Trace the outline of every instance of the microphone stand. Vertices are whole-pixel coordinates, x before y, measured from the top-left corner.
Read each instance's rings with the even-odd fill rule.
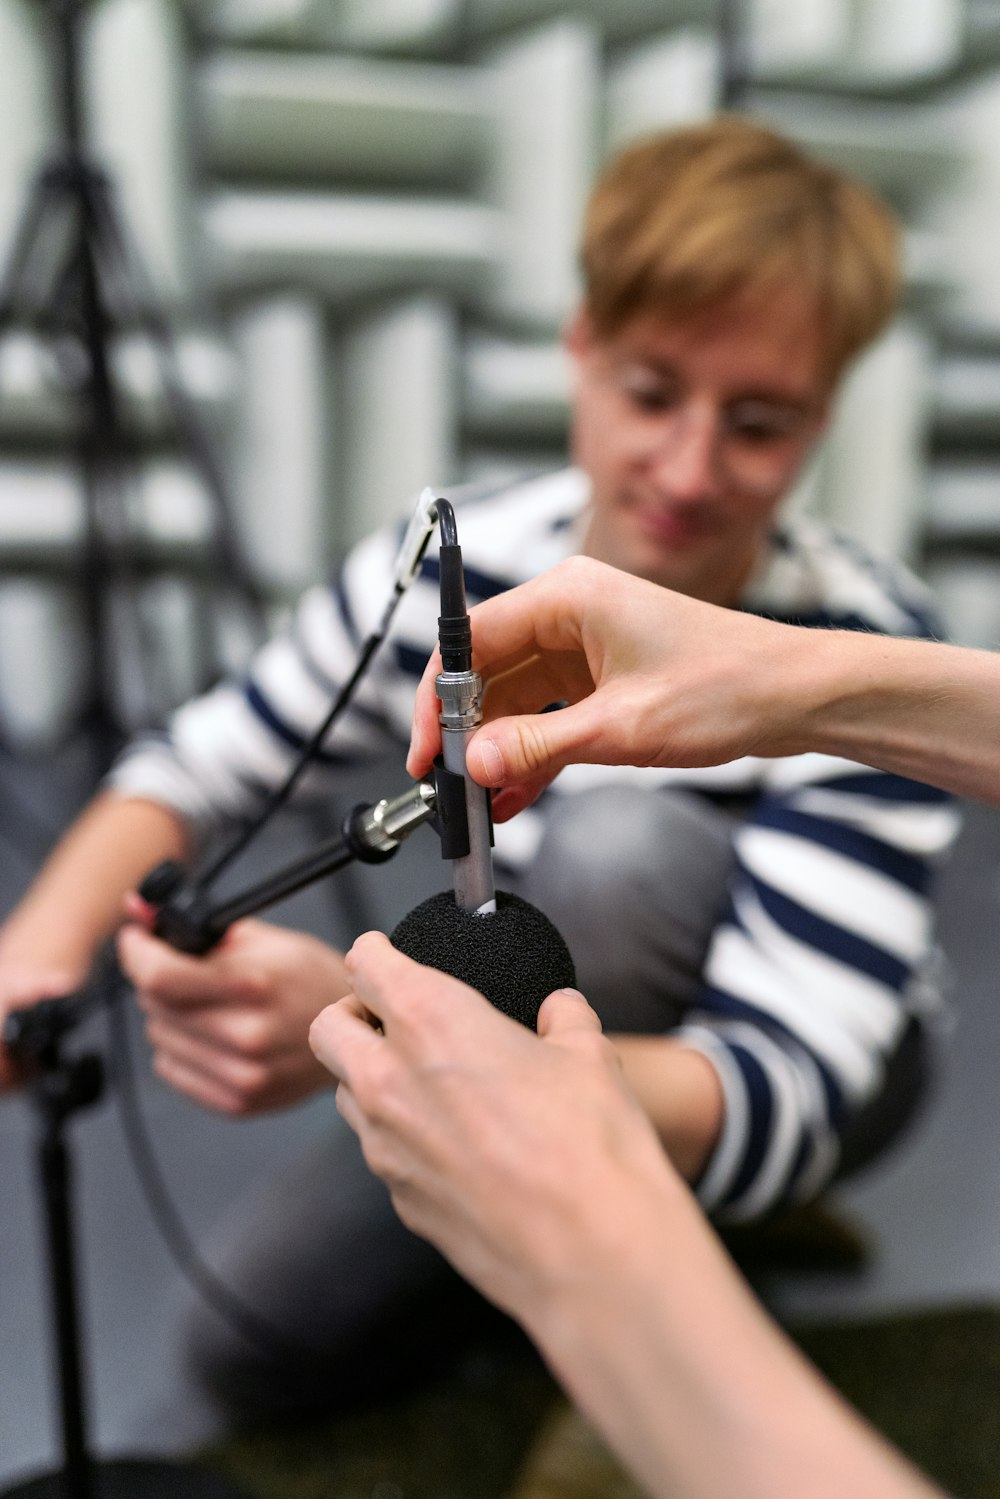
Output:
[[[94,1462],[88,1438],[87,1401],[81,1345],[73,1203],[73,1161],[65,1129],[73,1115],[101,1099],[105,1078],[101,1059],[94,1053],[66,1055],[64,1040],[98,1001],[99,991],[94,988],[11,1011],[4,1022],[0,1039],[25,1072],[39,1121],[37,1159],[39,1192],[43,1203],[51,1285],[51,1305],[62,1443],[61,1468],[0,1491],[0,1499],[246,1499],[232,1484],[187,1465],[136,1459]],[[463,857],[469,848],[463,779],[437,762],[432,779],[420,781],[399,796],[357,807],[345,817],[341,832],[232,898],[213,902],[208,887],[189,877],[182,865],[168,861],[148,874],[139,892],[155,908],[154,931],[175,947],[196,954],[210,951],[233,921],[261,910],[356,859],[370,863],[384,863],[421,824],[430,823],[441,836],[443,858]]]
[[[2,1042],[27,1071],[30,1095],[38,1118],[36,1161],[50,1274],[52,1343],[54,1348],[62,1453],[61,1467],[3,1490],[2,1499],[241,1499],[240,1492],[229,1483],[189,1466],[151,1460],[95,1461],[90,1446],[78,1293],[77,1256],[74,1223],[74,1163],[67,1136],[67,1125],[75,1114],[97,1103],[104,1091],[104,1069],[100,1058],[91,1052],[67,1055],[64,1040],[97,1000],[95,990],[51,1000],[9,1014],[3,1026]]]
[[[442,839],[442,857],[453,858],[469,851],[463,780],[436,763],[433,780],[422,780],[397,797],[355,807],[344,819],[340,832],[233,897],[213,902],[209,890],[175,861],[166,861],[150,872],[140,886],[139,894],[154,909],[153,932],[176,949],[196,955],[207,953],[219,942],[232,922],[264,909],[352,862],[381,863],[391,857],[414,830],[429,822]]]

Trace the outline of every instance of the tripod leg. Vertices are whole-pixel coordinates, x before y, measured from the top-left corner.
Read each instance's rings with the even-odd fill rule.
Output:
[[[67,195],[67,179],[62,171],[45,167],[36,177],[30,189],[0,283],[0,332],[16,321],[34,322],[44,315],[46,309],[43,289],[47,282],[45,259],[39,252],[43,229],[60,202],[65,203]]]
[[[208,491],[213,505],[217,543],[227,585],[240,597],[253,620],[256,634],[261,634],[262,620],[259,593],[245,562],[225,477],[204,427],[181,378],[175,340],[168,322],[156,302],[155,292],[116,213],[107,182],[96,196],[95,207],[99,246],[107,258],[107,265],[117,273],[116,287],[127,296],[129,317],[150,336],[157,350],[163,384],[172,415],[187,450]]]
[[[40,1176],[43,1185],[52,1292],[54,1331],[59,1374],[59,1396],[63,1454],[63,1479],[65,1499],[95,1499],[93,1475],[86,1437],[86,1414],[74,1262],[69,1158],[61,1133],[61,1122],[49,1120],[39,1147]]]
[[[88,369],[82,397],[84,410],[79,443],[79,453],[85,504],[85,533],[83,555],[83,593],[87,637],[90,643],[91,676],[90,699],[85,713],[96,736],[97,753],[102,769],[110,762],[121,738],[112,680],[111,664],[113,644],[109,627],[108,594],[115,577],[108,546],[109,522],[112,533],[125,518],[109,516],[108,488],[105,481],[112,458],[119,451],[122,437],[109,361],[110,328],[86,227],[83,209],[79,248],[81,284],[81,316]]]

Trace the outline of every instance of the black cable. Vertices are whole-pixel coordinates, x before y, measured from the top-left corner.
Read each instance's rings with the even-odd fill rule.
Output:
[[[453,507],[451,502],[439,496],[436,501],[441,541],[441,545],[458,546],[457,525]]]
[[[231,864],[287,800],[303,774],[313,761],[325,738],[349,704],[356,688],[385,637],[388,619],[384,619],[378,631],[372,634],[365,643],[354,670],[319,727],[304,745],[285,779],[268,797],[259,813],[239,830],[235,837],[207,867],[195,876],[195,887],[206,888]]]
[[[440,614],[438,620],[438,636],[444,673],[469,673],[472,668],[471,622],[468,614],[462,553],[459,543],[453,507],[447,500],[439,499],[437,503],[441,540],[439,552],[440,572]]]
[[[101,984],[107,1018],[119,1116],[129,1156],[154,1223],[180,1273],[220,1318],[267,1357],[285,1359],[294,1370],[294,1377],[305,1376],[312,1370],[330,1369],[330,1351],[292,1339],[239,1297],[204,1259],[176,1207],[158,1161],[142,1113],[123,1002],[130,989],[109,948],[100,960]]]
[[[408,588],[427,543],[427,534],[413,558],[413,571],[399,572],[399,563],[393,590],[379,623],[364,643],[353,672],[338,694],[327,715],[300,751],[285,780],[268,797],[258,814],[248,822],[205,869],[198,872],[193,881],[194,888],[206,889],[237,857],[285,802],[305,771],[313,761],[327,736],[350,703],[358,684],[387,635],[397,608]],[[457,534],[453,509],[447,500],[436,499],[435,504],[443,536],[448,525],[457,546]],[[446,510],[450,519],[443,518]]]
[[[365,642],[351,675],[340,690],[327,716],[299,751],[297,759],[279,786],[267,798],[258,814],[249,820],[206,868],[198,872],[192,882],[195,889],[207,889],[244,849],[289,797],[306,769],[312,764],[325,738],[348,706],[360,681],[389,631],[399,603],[414,578],[431,533],[425,530],[417,544],[412,543],[412,528],[421,515],[419,510],[403,540],[402,555],[396,560],[396,581],[381,619]],[[447,528],[457,547],[457,534],[453,509],[446,499],[435,499],[430,516],[438,517],[443,538]],[[429,489],[423,493],[430,499]]]

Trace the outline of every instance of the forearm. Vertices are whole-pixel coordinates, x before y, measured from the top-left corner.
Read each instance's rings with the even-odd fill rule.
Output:
[[[782,661],[782,701],[775,703],[771,717],[778,728],[769,752],[777,754],[817,751],[839,755],[988,801],[1000,802],[1000,655],[934,643],[878,637],[851,632],[809,632],[808,640],[797,633]],[[766,697],[760,707],[763,722],[768,716]]]
[[[615,1035],[611,1038],[628,1082],[658,1134],[674,1165],[689,1182],[699,1175],[717,1141],[722,1126],[724,1095],[716,1070],[703,1054],[680,1045],[668,1036]]]
[[[715,1499],[720,1494],[739,1494],[741,1499],[839,1499],[846,1492],[863,1499],[927,1499],[933,1488],[889,1449],[834,1394],[758,1307],[681,1183],[664,1175],[657,1183],[641,1182],[620,1193],[594,1191],[589,1227],[579,1238],[581,1253],[564,1285],[522,1308],[522,1321],[544,1352],[558,1378],[640,1481],[658,1499]]]
[[[183,823],[172,810],[151,801],[124,798],[112,793],[102,793],[92,802],[57,845],[28,892],[0,931],[0,963],[9,970],[43,966],[65,970],[76,982],[83,980],[96,946],[120,924],[123,896],[161,859],[185,856],[187,841]]]

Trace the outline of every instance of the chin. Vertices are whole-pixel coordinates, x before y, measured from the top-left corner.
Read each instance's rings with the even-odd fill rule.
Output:
[[[692,565],[691,560],[667,551],[661,546],[632,547],[630,563],[625,564],[627,570],[636,576],[678,592],[690,593],[706,573],[706,565]]]

